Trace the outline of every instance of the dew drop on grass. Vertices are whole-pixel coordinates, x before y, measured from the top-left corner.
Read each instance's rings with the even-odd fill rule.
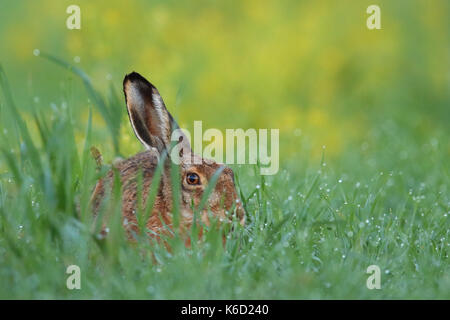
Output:
[[[38,49],[34,49],[33,52],[34,57],[35,56],[39,56],[40,54],[40,50]]]
[[[73,59],[75,63],[80,63],[81,59],[79,56],[75,56]]]

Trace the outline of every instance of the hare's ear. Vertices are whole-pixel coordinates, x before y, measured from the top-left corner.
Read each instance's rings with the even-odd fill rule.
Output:
[[[169,150],[170,144],[171,134],[178,126],[166,108],[164,103],[157,89],[148,81],[138,73],[132,72],[124,77],[123,86],[129,118],[132,126],[137,137],[146,148],[156,148],[161,154],[164,149]]]

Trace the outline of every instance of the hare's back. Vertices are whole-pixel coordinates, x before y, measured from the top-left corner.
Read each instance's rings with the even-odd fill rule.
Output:
[[[129,223],[128,227],[133,228],[136,224],[135,212],[136,208],[136,202],[138,198],[138,189],[142,190],[143,194],[143,205],[145,205],[155,171],[158,165],[158,156],[154,151],[150,150],[135,155],[130,158],[115,162],[113,167],[104,178],[99,180],[94,190],[92,198],[92,202],[95,216],[98,213],[106,194],[112,195],[112,191],[114,187],[116,179],[118,178],[116,174],[119,173],[121,182],[122,212],[124,217]],[[160,209],[165,205],[159,195],[161,192],[160,190],[154,204]],[[142,183],[142,189],[138,186]],[[163,184],[161,180],[160,189]],[[141,175],[141,179],[138,178]]]
[[[131,181],[135,180],[138,174],[142,174],[145,180],[151,180],[158,164],[158,156],[153,150],[149,150],[144,152],[137,154],[127,159],[118,162],[114,164],[115,169],[119,172],[121,177],[122,185],[125,185]]]

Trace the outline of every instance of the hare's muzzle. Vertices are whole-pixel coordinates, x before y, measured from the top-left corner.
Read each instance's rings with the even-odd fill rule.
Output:
[[[223,171],[222,177],[219,181],[218,186],[215,188],[222,191],[225,198],[224,206],[227,211],[233,210],[234,208],[234,213],[236,217],[240,222],[241,226],[245,224],[245,211],[243,207],[242,202],[238,195],[235,185],[234,180],[234,174],[231,168],[225,167]]]

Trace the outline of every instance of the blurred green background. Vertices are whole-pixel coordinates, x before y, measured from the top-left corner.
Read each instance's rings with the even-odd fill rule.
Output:
[[[222,298],[313,298],[367,299],[378,298],[449,298],[450,170],[450,89],[450,2],[413,0],[295,1],[176,1],[0,0],[0,298]],[[88,150],[91,145],[98,146],[108,164],[118,155],[129,156],[143,149],[129,126],[122,90],[122,77],[133,70],[145,76],[158,88],[168,108],[183,128],[192,129],[194,120],[203,120],[203,128],[280,128],[280,171],[276,176],[260,177],[255,166],[234,166],[242,199],[247,204],[247,225],[229,237],[224,247],[219,232],[209,231],[202,246],[186,249],[180,240],[172,255],[162,246],[150,246],[146,238],[133,247],[123,237],[110,235],[102,244],[93,232],[88,200],[98,177]],[[85,71],[102,99],[88,91],[79,76],[44,58],[47,53]],[[83,291],[69,291],[65,286],[65,266],[76,263],[83,271]],[[382,290],[368,290],[366,268],[374,263],[382,268]],[[74,3],[81,7],[81,30],[66,29],[66,8]],[[374,4],[381,6],[381,30],[367,30],[367,6]],[[151,251],[158,263],[144,255]],[[115,220],[121,231],[120,212]],[[92,110],[92,133],[88,123]],[[8,81],[13,100],[8,96]]]
[[[376,1],[381,9],[382,30],[368,30],[366,8],[374,1],[141,1],[18,1],[0,1],[0,62],[5,69],[20,108],[38,108],[44,111],[52,104],[61,105],[70,94],[84,99],[73,99],[77,126],[82,129],[86,124],[88,100],[80,80],[63,69],[33,55],[35,49],[52,54],[83,69],[92,79],[93,84],[103,94],[112,83],[122,99],[121,84],[124,74],[134,70],[149,78],[159,89],[168,107],[183,127],[191,128],[194,120],[203,120],[204,128],[281,128],[281,161],[292,156],[299,148],[299,136],[306,137],[311,146],[311,157],[321,157],[322,145],[327,145],[327,157],[335,157],[354,149],[355,143],[364,143],[368,132],[390,119],[414,131],[417,139],[427,141],[437,134],[435,130],[447,130],[450,118],[449,105],[449,1]],[[75,3],[81,7],[81,30],[66,29],[66,7]],[[139,150],[139,144],[130,133],[123,103],[123,153],[128,154]],[[106,133],[100,118],[94,118],[94,141],[104,143]]]

